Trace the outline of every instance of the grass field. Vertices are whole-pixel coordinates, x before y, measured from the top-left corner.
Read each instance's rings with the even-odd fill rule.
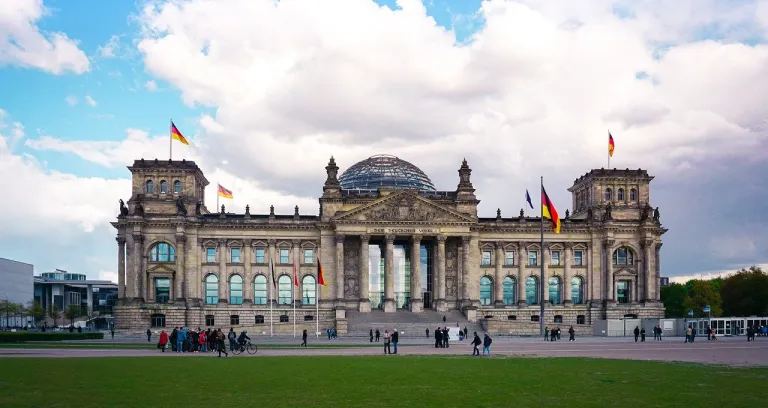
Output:
[[[94,408],[194,406],[247,407],[392,407],[579,407],[639,406],[644,407],[746,407],[763,405],[768,368],[742,368],[618,360],[564,359],[525,359],[453,357],[317,357],[210,358],[166,358],[0,359],[0,407],[66,407]]]

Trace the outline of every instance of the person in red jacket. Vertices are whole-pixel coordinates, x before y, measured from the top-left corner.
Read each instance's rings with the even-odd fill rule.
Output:
[[[168,335],[163,329],[160,334],[159,340],[159,344],[162,351],[163,353],[168,343]]]

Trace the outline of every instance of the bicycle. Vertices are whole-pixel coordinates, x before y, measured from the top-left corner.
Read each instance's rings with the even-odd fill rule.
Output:
[[[231,350],[233,354],[237,355],[238,354],[243,354],[241,353],[246,352],[249,354],[254,354],[258,351],[258,347],[250,342],[251,341],[247,341],[244,345],[239,345],[232,350]]]

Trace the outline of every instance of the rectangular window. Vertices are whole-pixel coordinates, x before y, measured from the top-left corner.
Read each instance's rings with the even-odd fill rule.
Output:
[[[579,250],[576,250],[572,253],[574,254],[574,258],[573,265],[576,266],[583,266],[583,251]]]
[[[537,266],[538,264],[537,260],[538,258],[538,251],[534,250],[532,250],[528,252],[528,266]]]
[[[255,318],[255,324],[264,324],[265,320],[263,315],[256,315]]]
[[[231,315],[230,318],[230,324],[233,325],[239,325],[239,315]]]
[[[314,250],[312,249],[305,249],[304,251],[304,255],[303,264],[313,264],[314,262]]]
[[[481,265],[486,266],[491,265],[491,256],[492,254],[490,250],[483,250],[482,252],[482,256]]]
[[[288,264],[290,263],[289,256],[289,249],[281,249],[279,250],[280,258],[280,264]]]
[[[215,326],[215,320],[214,315],[206,315],[205,318],[205,325],[209,327]]]
[[[215,256],[216,252],[215,248],[206,248],[206,263],[215,263],[216,261]]]
[[[155,278],[154,282],[155,284],[155,303],[168,303],[170,296],[170,279],[166,278]]]
[[[239,248],[231,248],[230,251],[230,263],[241,263],[241,249]]]
[[[554,266],[559,266],[560,264],[560,251],[552,251],[551,254],[551,265]]]
[[[151,327],[156,328],[164,328],[166,323],[165,320],[165,315],[163,314],[152,314],[151,317]]]
[[[514,262],[515,256],[515,252],[513,251],[507,251],[506,250],[505,255],[504,265],[513,265],[516,263]]]
[[[255,263],[260,264],[264,264],[266,263],[265,256],[265,248],[256,248],[255,251]]]
[[[616,286],[617,294],[617,299],[618,303],[622,304],[626,304],[630,303],[630,282],[628,281],[622,280],[617,282],[617,288]]]

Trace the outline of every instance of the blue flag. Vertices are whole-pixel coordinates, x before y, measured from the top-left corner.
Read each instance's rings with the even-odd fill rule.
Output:
[[[531,209],[534,209],[531,198],[527,189],[526,190],[526,200]]]

